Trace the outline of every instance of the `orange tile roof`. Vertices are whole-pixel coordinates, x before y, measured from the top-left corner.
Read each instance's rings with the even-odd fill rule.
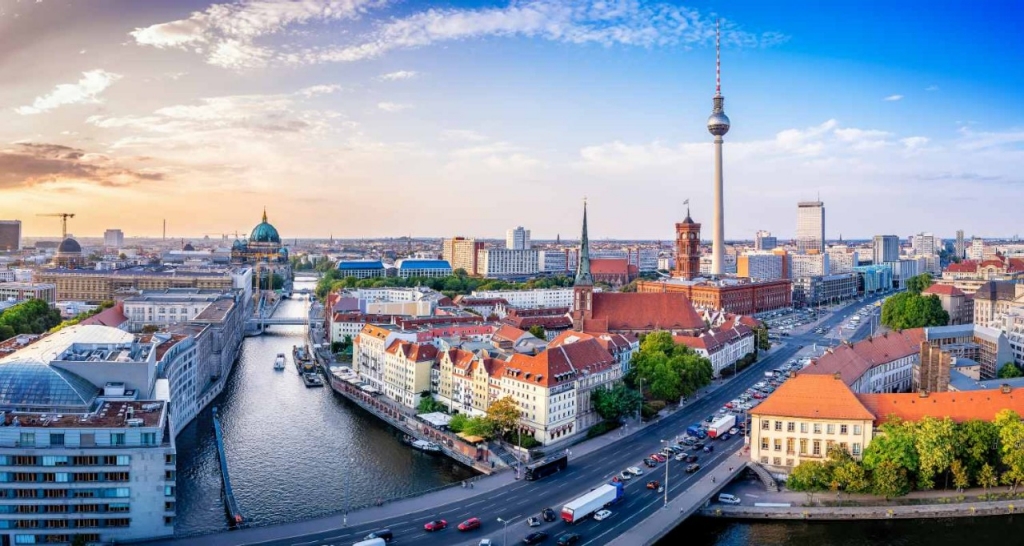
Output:
[[[952,285],[946,285],[934,284],[922,292],[925,294],[930,294],[950,296],[965,296],[964,292]]]
[[[414,343],[396,339],[391,344],[386,350],[387,353],[394,354],[400,354],[407,360],[415,362],[420,362],[434,360],[437,355],[437,351],[436,347],[430,344],[422,343]]]
[[[657,293],[623,293],[599,292],[593,294],[593,326],[585,325],[584,329],[598,331],[643,330],[693,330],[705,328],[704,321],[684,294],[667,292]]]
[[[113,327],[118,327],[128,321],[128,317],[124,313],[124,302],[119,302],[115,305],[81,321],[79,324],[84,325],[99,325]]]
[[[492,335],[492,339],[495,339],[499,341],[506,341],[515,342],[528,333],[528,332],[507,324],[502,324]]]
[[[615,364],[614,357],[592,337],[586,334],[586,338],[566,344],[552,347],[534,356],[515,353],[504,367],[505,376],[530,384],[541,385],[547,388],[573,380],[581,373],[596,373],[607,369]]]
[[[965,260],[959,263],[953,263],[948,265],[945,271],[959,273],[973,273],[977,271],[978,263],[973,260]]]
[[[813,361],[811,365],[802,370],[798,375],[826,375],[831,376],[838,373],[847,385],[852,385],[871,368],[892,362],[920,352],[920,344],[925,338],[925,331],[921,327],[897,332],[889,332],[881,336],[866,339],[852,345],[841,345]]]
[[[948,417],[957,422],[961,422],[973,419],[992,421],[998,412],[1004,409],[1009,409],[1024,416],[1024,387],[1005,391],[995,389],[961,392],[928,393],[926,398],[917,393],[895,394],[862,394],[857,397],[876,417],[876,424],[881,424],[893,415],[907,421],[917,421],[926,416],[941,418]]]
[[[748,412],[753,415],[759,415],[819,419],[874,420],[875,416],[865,407],[844,382],[830,375],[800,374],[786,381],[760,404]]]

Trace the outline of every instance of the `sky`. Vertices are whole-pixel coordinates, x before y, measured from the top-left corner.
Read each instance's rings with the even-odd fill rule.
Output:
[[[670,239],[689,199],[693,218],[711,228],[713,148],[706,123],[715,89],[715,27],[721,23],[722,92],[732,125],[724,145],[726,239],[750,239],[761,228],[787,239],[795,233],[797,201],[820,199],[826,204],[826,237],[863,238],[880,233],[997,236],[1017,234],[1024,186],[1024,42],[1019,33],[1024,3],[934,1],[926,11],[909,2],[800,2],[584,0],[448,1],[382,0],[256,0],[213,3],[195,0],[0,0],[0,219],[21,219],[26,236],[59,234],[59,219],[36,215],[71,211],[69,231],[83,237],[120,227],[128,237],[159,235],[165,218],[172,237],[249,233],[264,209],[283,237],[469,236],[499,239],[511,226],[526,226],[536,239],[578,237],[582,200],[589,204],[591,238]]]

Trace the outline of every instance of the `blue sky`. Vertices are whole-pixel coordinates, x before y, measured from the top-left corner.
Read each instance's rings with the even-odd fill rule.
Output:
[[[758,228],[793,236],[796,201],[820,196],[827,206],[827,237],[930,231],[949,237],[957,227],[982,237],[1014,234],[1024,179],[1024,71],[1019,70],[1024,42],[1017,33],[1024,9],[1015,3],[930,2],[926,10],[913,3],[801,3],[596,1],[434,2],[359,0],[146,1],[2,0],[0,15],[0,111],[0,217],[21,217],[29,235],[53,230],[33,214],[56,208],[91,211],[76,218],[75,233],[94,234],[119,226],[129,235],[157,234],[163,217],[181,236],[249,230],[265,205],[284,236],[466,235],[498,238],[508,226],[527,225],[539,239],[577,233],[580,199],[589,197],[595,237],[668,239],[688,197],[697,221],[711,221],[711,145],[705,126],[714,90],[714,19],[723,20],[723,92],[732,125],[725,148],[726,238],[750,238]]]

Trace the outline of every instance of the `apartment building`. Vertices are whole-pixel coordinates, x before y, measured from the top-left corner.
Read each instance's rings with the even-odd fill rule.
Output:
[[[129,320],[128,327],[130,331],[137,332],[147,325],[162,327],[190,320],[197,316],[213,302],[222,298],[231,298],[230,294],[215,290],[183,289],[164,289],[166,290],[145,291],[135,296],[124,299],[124,314]]]
[[[489,278],[521,277],[535,275],[540,271],[538,250],[530,249],[484,249],[477,252],[477,274]]]
[[[366,324],[360,331],[353,341],[353,368],[360,376],[374,384],[381,391],[385,391],[385,361],[387,350],[395,340],[410,342],[416,342],[416,333],[404,331],[395,325],[376,325]]]
[[[438,351],[432,344],[409,343],[396,338],[385,351],[384,362],[384,391],[387,396],[410,408],[416,408],[418,404],[422,393],[429,393],[431,370],[437,358]]]
[[[920,360],[920,343],[925,340],[925,329],[917,328],[896,332],[890,332],[852,344],[843,344],[828,350],[800,372],[800,374],[837,376],[855,393],[892,393],[909,392],[913,385],[914,370]]]
[[[94,302],[120,299],[143,292],[185,288],[226,292],[235,288],[251,291],[252,281],[252,270],[246,267],[232,268],[181,268],[138,266],[127,268],[108,270],[66,269],[48,269],[39,272],[36,276],[38,282],[56,285],[57,300],[62,301],[68,300]]]
[[[573,301],[573,288],[552,288],[548,289],[522,290],[506,290],[474,291],[471,295],[476,298],[492,298],[505,300],[509,306],[517,308],[567,308],[571,306]]]
[[[455,237],[448,239],[444,239],[442,245],[442,258],[449,263],[453,270],[463,269],[468,275],[478,276],[478,252],[485,249],[485,244],[469,238],[461,237]]]
[[[684,344],[692,349],[698,354],[710,360],[714,377],[720,377],[722,370],[731,366],[746,355],[755,352],[755,335],[753,330],[746,325],[735,321],[721,327],[714,328],[697,336],[673,336],[674,342]]]

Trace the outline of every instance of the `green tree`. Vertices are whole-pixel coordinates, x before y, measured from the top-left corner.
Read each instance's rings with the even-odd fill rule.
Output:
[[[881,435],[876,436],[864,451],[863,462],[869,470],[874,471],[885,462],[889,462],[911,473],[916,473],[919,467],[919,459],[915,444],[916,428],[915,423],[903,421],[893,416],[879,427]]]
[[[468,423],[469,419],[465,414],[456,414],[451,417],[448,427],[452,432],[457,433],[463,432]]]
[[[933,280],[930,274],[926,273],[909,278],[906,283],[908,293],[920,294],[927,289],[933,284]]]
[[[518,425],[520,418],[520,411],[518,405],[511,396],[506,396],[497,400],[490,405],[487,410],[487,416],[491,421],[496,432],[503,435],[511,431]]]
[[[948,469],[954,460],[955,452],[951,447],[956,438],[953,421],[949,418],[938,419],[927,415],[917,425],[917,433],[914,438],[914,446],[917,452],[919,460],[917,482],[919,489],[931,489],[934,485],[934,478]]]
[[[491,438],[494,434],[495,429],[494,424],[491,420],[485,417],[471,417],[466,423],[463,432],[468,435],[478,436],[486,438]]]
[[[804,461],[793,469],[786,481],[786,487],[791,490],[807,493],[809,503],[813,501],[813,496],[815,492],[824,491],[828,489],[832,481],[831,473],[826,464],[819,461]]]
[[[1019,415],[1011,410],[1003,409],[996,415],[995,423],[999,430],[1000,450],[1000,461],[1005,470],[1002,475],[1002,483],[1011,486],[1011,490],[1015,492],[1017,487],[1024,481],[1024,423]]]
[[[542,340],[546,339],[546,332],[543,326],[538,324],[531,326],[528,330],[528,332],[537,338]]]
[[[623,417],[634,415],[642,405],[642,398],[637,390],[628,387],[621,383],[609,389],[599,388],[592,391],[591,400],[595,410],[603,419],[610,421],[618,421]]]
[[[976,478],[977,484],[984,488],[986,497],[987,497],[989,489],[998,486],[998,478],[995,470],[992,465],[985,463],[981,468]]]
[[[956,437],[952,444],[956,454],[956,458],[962,461],[970,475],[977,476],[984,465],[997,460],[997,449],[999,441],[999,430],[994,423],[976,419],[972,419],[958,424],[955,430]]]
[[[441,403],[433,399],[431,395],[428,391],[424,391],[421,395],[417,408],[418,413],[431,413],[445,410],[445,406]]]
[[[937,296],[933,294],[925,296],[908,291],[897,294],[888,298],[883,305],[881,322],[885,325],[895,330],[946,325],[950,319],[948,313],[942,309],[941,302]]]
[[[768,326],[763,322],[761,322],[755,331],[756,337],[756,350],[762,350],[766,351],[770,349],[771,345],[769,335]]]
[[[640,349],[633,357],[630,381],[636,383],[642,379],[647,391],[653,398],[673,402],[683,396],[690,396],[699,389],[710,383],[713,371],[709,360],[700,356],[687,346],[675,343],[669,332],[656,332],[646,335],[642,340]]]
[[[969,475],[966,466],[958,459],[954,459],[950,466],[950,471],[953,477],[953,484],[958,493],[962,493],[964,489],[968,488],[970,485]]]
[[[998,377],[1001,379],[1006,379],[1022,377],[1024,374],[1013,362],[1006,362],[999,368]]]
[[[889,460],[883,460],[873,470],[871,476],[871,490],[873,494],[884,497],[887,500],[907,494],[910,490],[910,485],[907,469],[899,466],[899,464]]]

